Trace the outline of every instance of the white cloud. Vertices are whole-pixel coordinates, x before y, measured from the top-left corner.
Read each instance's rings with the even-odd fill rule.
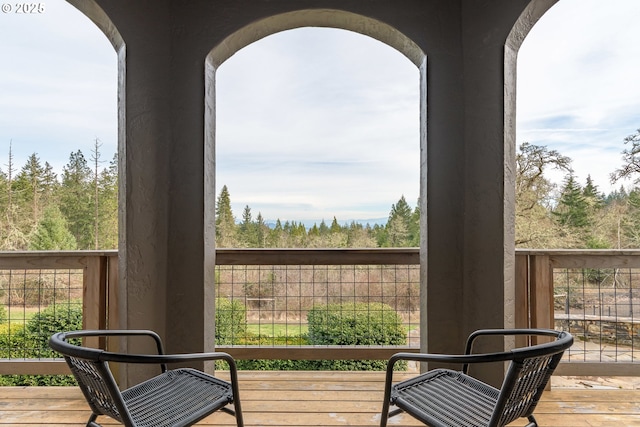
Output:
[[[404,194],[410,202],[418,198],[419,182],[419,147],[418,94],[419,72],[413,64],[393,49],[367,37],[345,31],[315,28],[295,30],[273,35],[245,48],[221,66],[217,76],[218,98],[217,142],[218,186],[228,185],[236,216],[247,203],[254,212],[260,211],[266,218],[317,219],[337,217],[342,220],[387,216],[391,206]],[[273,199],[289,205],[274,210]],[[268,63],[269,67],[250,67],[253,62]]]
[[[601,190],[608,191],[613,188],[609,183],[609,174],[621,165],[620,154],[623,148],[623,139],[640,127],[640,85],[637,75],[640,68],[640,36],[637,32],[637,20],[640,15],[640,2],[629,0],[563,0],[552,7],[534,27],[524,42],[518,56],[518,142],[527,141],[537,145],[546,145],[573,159],[573,168],[582,184],[590,174]]]
[[[117,139],[117,69],[116,54],[106,38],[91,21],[64,0],[50,0],[45,3],[46,9],[44,14],[0,14],[0,56],[3,60],[0,76],[0,167],[6,170],[10,140],[13,148],[14,162],[18,169],[26,162],[28,156],[35,152],[43,162],[49,161],[60,174],[71,152],[81,149],[88,159],[95,138],[101,138],[104,158],[107,162],[116,151]]]

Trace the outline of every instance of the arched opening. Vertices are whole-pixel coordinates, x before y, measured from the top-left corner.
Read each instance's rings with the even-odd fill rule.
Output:
[[[426,149],[426,128],[420,125],[426,117],[426,57],[414,44],[388,26],[348,13],[336,11],[302,11],[268,18],[240,31],[212,50],[207,61],[205,135],[205,175],[209,181],[205,187],[205,224],[213,224],[217,204],[211,198],[220,191],[233,166],[247,181],[247,187],[240,189],[240,201],[235,211],[250,206],[252,215],[261,214],[268,220],[311,220],[304,226],[331,224],[333,218],[345,221],[387,218],[389,207],[403,195],[422,213],[426,202]],[[342,70],[327,73],[352,73],[357,63],[361,82],[342,76],[314,75],[311,70],[332,61]],[[411,113],[398,119],[399,126],[385,126],[380,122],[393,122],[392,114],[402,114],[397,104],[399,96],[411,104]],[[289,103],[289,108],[276,109],[268,104],[258,113],[260,95]],[[411,94],[389,94],[398,88],[393,79],[412,79]],[[404,175],[407,169],[413,170],[404,177],[404,187],[385,186],[391,175]],[[351,44],[351,61],[337,58],[347,50],[335,52],[339,43]],[[255,247],[296,247],[293,239],[286,242],[258,243]],[[368,100],[353,108],[354,98],[363,96],[366,85],[371,85]],[[381,69],[395,62],[403,62],[400,72],[386,73]],[[300,68],[286,68],[287,54],[297,56]],[[351,246],[376,247],[377,243],[371,232],[371,237]],[[242,75],[248,87],[233,87],[233,78]],[[336,247],[319,239],[309,244],[318,247]],[[238,105],[235,121],[229,114],[235,101]],[[277,200],[262,200],[264,189]],[[420,224],[426,241],[426,214]],[[371,203],[384,206],[371,215]],[[249,68],[255,69],[254,80],[248,78]],[[216,236],[212,235],[204,239],[211,246]],[[212,278],[205,273],[205,283],[211,283]],[[414,296],[413,311],[419,306]],[[277,304],[271,294],[269,304]],[[243,194],[254,194],[254,198],[248,199]],[[321,185],[311,187],[313,180]],[[214,252],[209,245],[204,251]],[[330,28],[302,28],[298,27],[334,27]]]
[[[118,244],[117,185],[117,57],[110,42],[94,23],[67,1],[58,1],[28,5],[5,5],[0,35],[3,41],[0,51],[8,66],[2,68],[0,136],[2,147],[3,190],[0,206],[7,221],[0,232],[0,247],[4,250],[69,250],[116,249]],[[48,223],[62,231],[54,236]]]
[[[214,223],[215,201],[215,163],[216,119],[216,72],[222,63],[245,46],[270,34],[274,34],[285,30],[302,27],[329,27],[346,29],[372,37],[397,49],[419,68],[420,123],[423,123],[426,116],[426,56],[413,42],[388,25],[351,13],[333,10],[303,10],[274,16],[257,22],[233,34],[213,49],[207,57],[205,88],[206,86],[205,131],[205,224]],[[419,144],[421,155],[426,157],[426,128],[420,127]],[[419,199],[422,204],[426,204],[426,179],[420,179]],[[421,228],[426,236],[426,215],[423,215]],[[215,240],[215,235],[204,237],[211,245]],[[420,160],[421,169],[427,162],[423,156]],[[421,170],[421,178],[426,178],[426,171]],[[419,210],[426,212],[425,208]]]
[[[419,70],[396,50],[369,37],[343,30],[307,27],[278,33],[264,38],[242,49],[220,67],[216,76],[216,194],[225,186],[229,189],[234,218],[247,222],[259,214],[267,225],[292,221],[303,224],[307,229],[332,223],[334,217],[341,226],[354,222],[363,225],[384,226],[391,208],[403,195],[413,211],[419,196]],[[347,233],[334,234],[333,239],[291,239],[288,234],[278,241],[262,234],[259,242],[250,230],[235,230],[235,224],[221,224],[218,218],[218,247],[344,247],[419,246],[418,235],[388,242],[382,235],[377,240],[373,230],[347,242]],[[223,234],[221,225],[229,228]]]

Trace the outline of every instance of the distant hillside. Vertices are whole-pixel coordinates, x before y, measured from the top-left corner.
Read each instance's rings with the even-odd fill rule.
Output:
[[[385,218],[361,219],[337,220],[341,226],[348,226],[353,222],[361,224],[365,226],[368,224],[373,227],[375,225],[386,225],[388,218],[384,217]],[[302,223],[308,229],[312,228],[314,224],[318,226],[322,223],[323,219],[305,219],[301,220],[289,220],[290,221],[294,221],[299,224]],[[265,220],[265,224],[272,229],[275,227],[277,220],[270,220]],[[324,219],[326,225],[330,226],[333,220],[332,218],[330,219]],[[287,220],[280,220],[282,226]]]

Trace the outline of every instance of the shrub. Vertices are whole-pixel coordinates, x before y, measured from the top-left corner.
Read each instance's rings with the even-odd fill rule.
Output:
[[[309,341],[311,345],[405,345],[407,336],[400,317],[390,306],[380,303],[347,303],[345,304],[332,304],[324,306],[317,306],[310,310],[307,317],[309,325]],[[317,361],[309,361],[315,370],[386,370],[386,360],[319,360]],[[398,365],[398,369],[405,369],[406,363]]]
[[[217,344],[233,344],[238,340],[245,337],[247,328],[246,313],[246,306],[239,300],[224,298],[216,298],[215,323],[215,336]]]
[[[36,314],[30,319],[26,325],[26,330],[34,344],[34,351],[38,352],[30,357],[59,357],[59,355],[48,347],[48,339],[55,333],[65,331],[79,330],[82,329],[82,304],[78,301],[57,305],[51,305]]]
[[[0,305],[0,324],[2,324],[6,322],[8,317],[7,312],[7,310],[4,305]]]
[[[400,317],[390,306],[380,303],[347,303],[345,304],[332,304],[324,306],[317,306],[308,311],[309,339],[311,345],[405,345],[407,336]]]
[[[48,338],[56,332],[82,329],[82,308],[80,303],[60,305],[51,305],[33,316],[26,325],[7,324],[0,326],[0,357],[21,358],[56,358],[61,356],[48,347]],[[24,386],[77,385],[75,379],[70,375],[2,375],[0,379],[0,386]]]

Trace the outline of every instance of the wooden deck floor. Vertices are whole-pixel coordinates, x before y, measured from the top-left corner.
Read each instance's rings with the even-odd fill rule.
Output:
[[[240,372],[240,388],[246,426],[374,426],[378,424],[383,388],[383,374],[371,372]],[[550,427],[612,426],[619,427],[640,426],[640,390],[555,388],[545,393],[536,411],[536,416],[541,426]],[[89,413],[88,407],[76,387],[0,387],[0,427],[29,427],[84,426]],[[234,425],[234,419],[226,414],[218,412],[198,425]],[[419,425],[407,415],[394,417],[390,422],[391,426]],[[115,425],[109,419],[103,418],[104,425]],[[511,425],[522,426],[524,421]]]

